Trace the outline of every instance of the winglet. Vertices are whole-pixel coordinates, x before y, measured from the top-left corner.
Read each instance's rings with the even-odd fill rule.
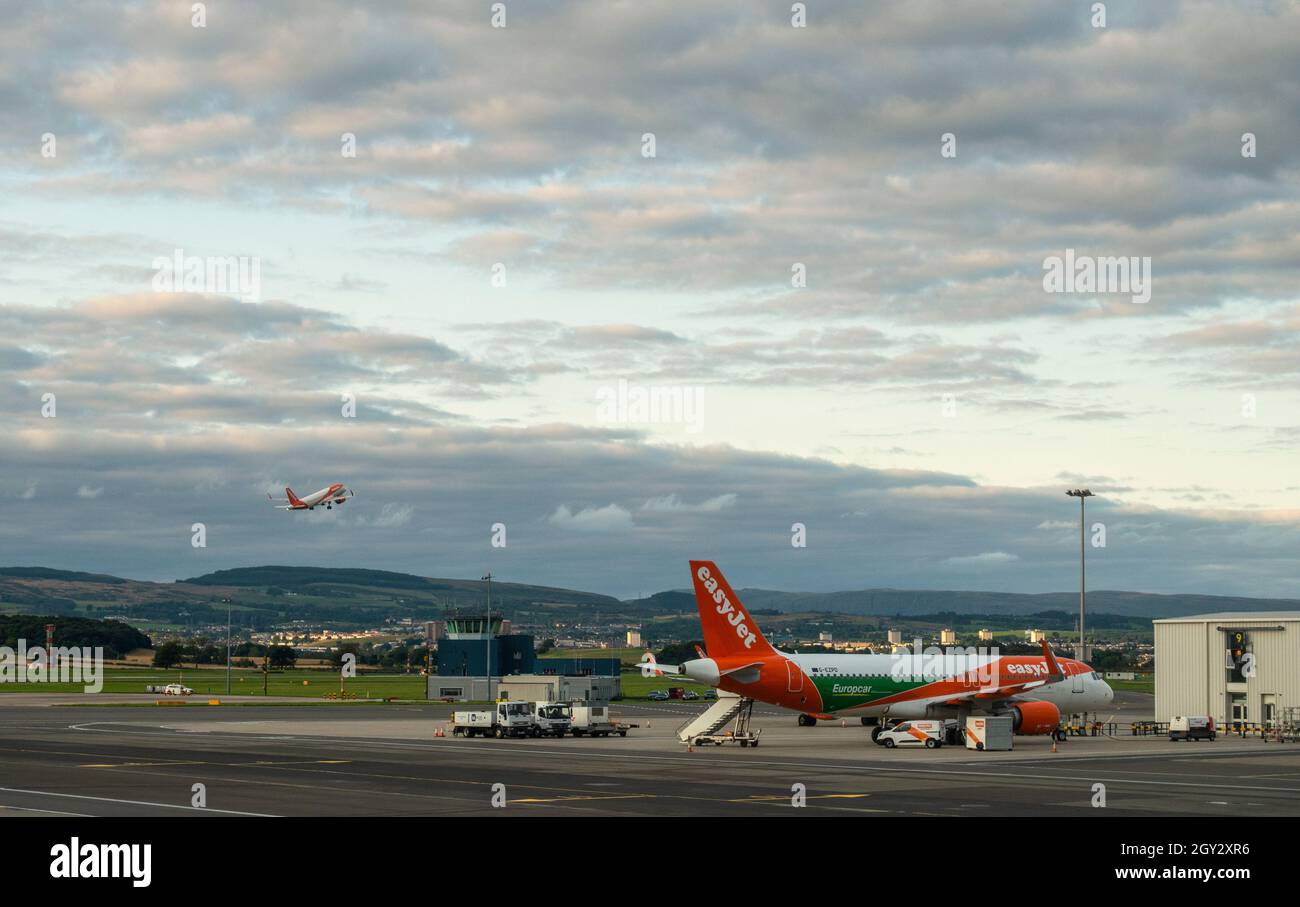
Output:
[[[1049,680],[1056,681],[1063,679],[1065,675],[1063,670],[1049,646],[1047,641],[1044,639],[1040,641],[1048,669],[1049,673]]]

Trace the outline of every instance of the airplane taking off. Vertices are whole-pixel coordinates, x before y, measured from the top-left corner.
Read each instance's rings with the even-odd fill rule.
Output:
[[[340,483],[336,483],[302,498],[297,497],[291,489],[286,487],[285,491],[288,498],[282,499],[273,499],[268,493],[268,499],[278,504],[276,509],[293,510],[313,510],[318,506],[323,506],[327,509],[332,509],[334,504],[342,505],[348,497],[355,496],[353,492]]]
[[[1044,640],[1042,656],[1001,656],[989,654],[804,654],[780,652],[768,643],[714,562],[690,561],[692,576],[706,650],[680,666],[657,664],[649,652],[641,666],[643,675],[676,674],[747,698],[797,711],[803,725],[842,711],[861,715],[863,724],[877,724],[883,719],[965,718],[972,714],[1010,715],[1018,734],[1056,734],[1062,715],[1092,711],[1112,703],[1114,693],[1101,677],[1082,661],[1055,657]]]

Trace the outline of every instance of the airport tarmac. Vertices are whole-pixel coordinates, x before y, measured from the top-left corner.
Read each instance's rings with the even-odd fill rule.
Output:
[[[641,725],[626,738],[490,740],[434,736],[452,709],[441,704],[134,707],[19,705],[7,696],[0,700],[0,816],[35,815],[660,815],[675,816],[777,814],[1032,815],[1300,815],[1300,744],[1265,744],[1254,738],[1176,744],[1156,737],[1072,738],[1053,751],[1048,738],[1018,738],[1012,753],[978,753],[959,748],[887,750],[870,743],[868,730],[855,722],[796,727],[793,714],[759,706],[754,723],[763,731],[759,748],[703,746],[689,753],[673,734],[678,724],[705,708],[703,703],[633,703],[617,707],[621,719]],[[191,806],[195,783],[206,785],[207,809]],[[791,809],[794,785],[804,785],[806,809]],[[492,808],[493,785],[505,785],[506,808]],[[1106,808],[1092,807],[1098,783],[1105,785]]]

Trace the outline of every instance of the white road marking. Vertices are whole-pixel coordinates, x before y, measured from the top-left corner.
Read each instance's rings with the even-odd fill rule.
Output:
[[[184,810],[204,813],[208,812],[235,815],[263,817],[277,817],[270,814],[264,814],[258,813],[189,806],[146,801],[139,801],[35,790],[17,789],[0,787],[0,792],[5,792],[96,801]]]

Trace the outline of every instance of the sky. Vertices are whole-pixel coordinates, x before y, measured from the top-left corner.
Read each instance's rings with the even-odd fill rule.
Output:
[[[734,585],[808,591],[877,587],[1060,591],[1078,586],[1079,506],[1064,490],[1087,486],[1090,588],[1300,597],[1300,180],[1300,5],[1284,2],[1104,3],[1064,2],[540,2],[0,3],[0,528],[0,565],[39,565],[164,580],[265,563],[360,567],[558,585],[628,597],[687,585],[687,558],[716,559]],[[300,514],[275,511],[266,496],[311,492],[336,481],[357,492],[344,508]],[[1094,262],[1104,280],[1072,279]]]

